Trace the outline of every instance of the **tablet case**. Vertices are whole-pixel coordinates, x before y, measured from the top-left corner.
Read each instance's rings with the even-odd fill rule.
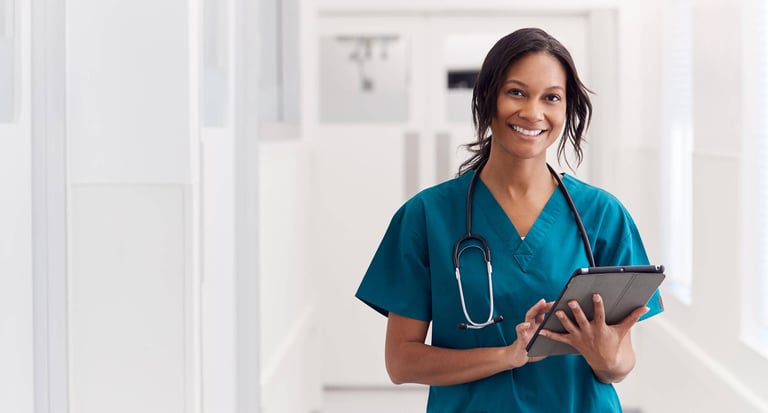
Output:
[[[594,312],[592,297],[594,293],[600,294],[604,303],[606,315],[606,324],[611,325],[620,322],[636,308],[646,305],[651,297],[665,277],[663,265],[647,265],[643,266],[603,267],[582,268],[575,271],[560,294],[554,305],[527,346],[528,356],[533,357],[578,353],[573,347],[539,335],[542,328],[565,334],[566,331],[554,313],[563,309],[570,319],[575,322],[567,303],[572,300],[577,300],[588,319],[592,321]]]

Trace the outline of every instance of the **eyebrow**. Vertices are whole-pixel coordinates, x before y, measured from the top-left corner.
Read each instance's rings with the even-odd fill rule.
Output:
[[[503,86],[509,84],[509,83],[516,84],[525,88],[528,88],[528,85],[523,82],[516,80],[512,79],[506,81],[501,85]],[[545,90],[553,90],[551,89],[559,90],[565,92],[565,88],[561,86],[557,85],[553,86],[551,86],[546,88]]]

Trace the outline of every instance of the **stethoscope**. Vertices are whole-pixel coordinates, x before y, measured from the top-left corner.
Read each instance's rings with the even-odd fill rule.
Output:
[[[483,162],[475,171],[468,187],[466,215],[466,234],[454,244],[453,260],[462,308],[467,322],[458,324],[458,329],[480,329],[495,323],[503,322],[503,315],[493,316],[494,310],[494,302],[491,259],[490,250],[487,242],[482,236],[472,233],[472,198],[476,182],[484,165]],[[485,261],[488,281],[489,299],[489,314],[486,321],[478,323],[471,319],[467,310],[461,279],[459,264],[461,253],[470,248],[476,248],[481,250]],[[595,263],[588,236],[582,222],[581,218],[569,193],[561,178],[549,164],[546,166],[556,181],[573,214],[581,235],[590,266],[594,267]],[[461,248],[461,244],[473,240],[480,244],[472,243]]]

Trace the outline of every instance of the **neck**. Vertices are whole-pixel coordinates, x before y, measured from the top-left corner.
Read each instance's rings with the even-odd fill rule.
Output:
[[[526,197],[544,192],[549,193],[555,188],[556,182],[552,176],[544,160],[537,159],[523,160],[517,160],[513,162],[503,162],[497,161],[491,157],[481,172],[480,177],[489,188],[494,188],[500,193],[506,194],[511,198]]]

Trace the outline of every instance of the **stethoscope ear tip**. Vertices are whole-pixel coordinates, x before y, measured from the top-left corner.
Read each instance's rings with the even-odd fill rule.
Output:
[[[457,327],[461,330],[466,330],[468,327],[466,323],[458,323]]]

